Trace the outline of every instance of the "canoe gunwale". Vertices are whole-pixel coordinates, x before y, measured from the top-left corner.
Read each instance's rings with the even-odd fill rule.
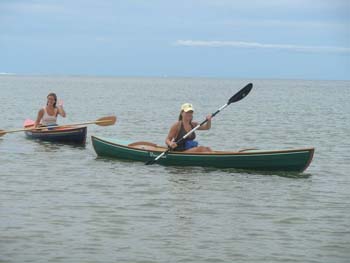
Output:
[[[57,133],[72,132],[72,133],[79,130],[83,128],[85,129],[88,127],[86,126],[67,126],[67,128],[65,127],[60,127],[59,129],[55,129],[53,126],[51,129],[45,130],[38,130],[32,129],[34,130],[29,130],[25,131],[26,133],[29,132],[33,134],[52,134]]]

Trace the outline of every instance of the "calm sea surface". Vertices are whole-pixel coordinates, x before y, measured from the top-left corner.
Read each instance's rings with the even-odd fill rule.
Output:
[[[89,125],[87,147],[53,144],[27,140],[22,132],[0,136],[0,262],[332,262],[350,262],[350,81],[246,80],[204,79],[59,77],[0,76],[0,113],[2,130],[19,129],[26,118],[35,118],[38,110],[46,103],[46,95],[53,90],[63,100],[68,117],[59,119],[61,124],[91,121],[113,114],[119,116],[116,125],[107,127]],[[194,104],[196,121],[202,121],[206,115],[215,111],[248,82],[253,82],[254,88],[243,101],[232,104],[214,118],[211,131],[196,132],[200,143],[218,150],[235,150],[244,148],[277,149],[308,147],[313,146],[316,150],[313,162],[304,174],[245,172],[230,170],[170,167],[98,158],[92,148],[90,134],[136,141],[143,140],[163,144],[170,125],[177,119],[181,104],[188,101]]]

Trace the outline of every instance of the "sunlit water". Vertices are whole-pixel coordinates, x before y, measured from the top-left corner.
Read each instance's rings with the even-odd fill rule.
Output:
[[[83,147],[45,143],[25,139],[23,132],[0,136],[0,262],[350,262],[350,82],[340,81],[250,80],[140,78],[36,77],[0,76],[0,112],[2,130],[19,129],[26,118],[35,118],[38,110],[45,104],[47,94],[53,90],[63,100],[68,116],[59,123],[73,123],[91,121],[113,114],[119,116],[116,126],[102,127],[89,124],[87,145]],[[316,147],[314,160],[304,174],[243,172],[230,169],[223,170],[217,169],[166,167],[158,165],[146,166],[142,163],[97,158],[91,144],[90,134],[136,141],[142,140],[163,144],[170,125],[178,118],[180,105],[185,102],[193,102],[195,109],[195,120],[200,121],[226,103],[228,99],[248,82],[253,82],[255,88],[243,101],[232,104],[214,118],[211,130],[197,133],[200,144],[219,150],[235,150],[245,148],[276,149]]]

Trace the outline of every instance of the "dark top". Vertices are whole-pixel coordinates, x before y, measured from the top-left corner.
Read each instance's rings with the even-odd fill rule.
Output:
[[[176,148],[174,148],[174,151],[182,151],[186,150],[185,145],[186,141],[190,140],[194,140],[196,136],[195,132],[193,132],[185,139],[180,142]],[[182,138],[182,137],[188,133],[188,131],[186,131],[183,125],[182,120],[180,123],[180,128],[176,138],[175,137],[175,142],[176,142]],[[191,121],[190,125],[192,130],[194,127],[194,126]]]

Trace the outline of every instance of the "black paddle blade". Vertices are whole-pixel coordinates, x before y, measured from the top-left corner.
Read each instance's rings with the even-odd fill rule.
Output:
[[[253,85],[254,84],[250,83],[248,84],[238,92],[230,98],[227,104],[229,105],[231,103],[236,102],[242,99],[246,96],[247,96],[249,92],[250,92],[253,87]]]
[[[147,165],[151,165],[155,163],[155,160],[151,160],[149,161],[148,161],[144,164]]]

